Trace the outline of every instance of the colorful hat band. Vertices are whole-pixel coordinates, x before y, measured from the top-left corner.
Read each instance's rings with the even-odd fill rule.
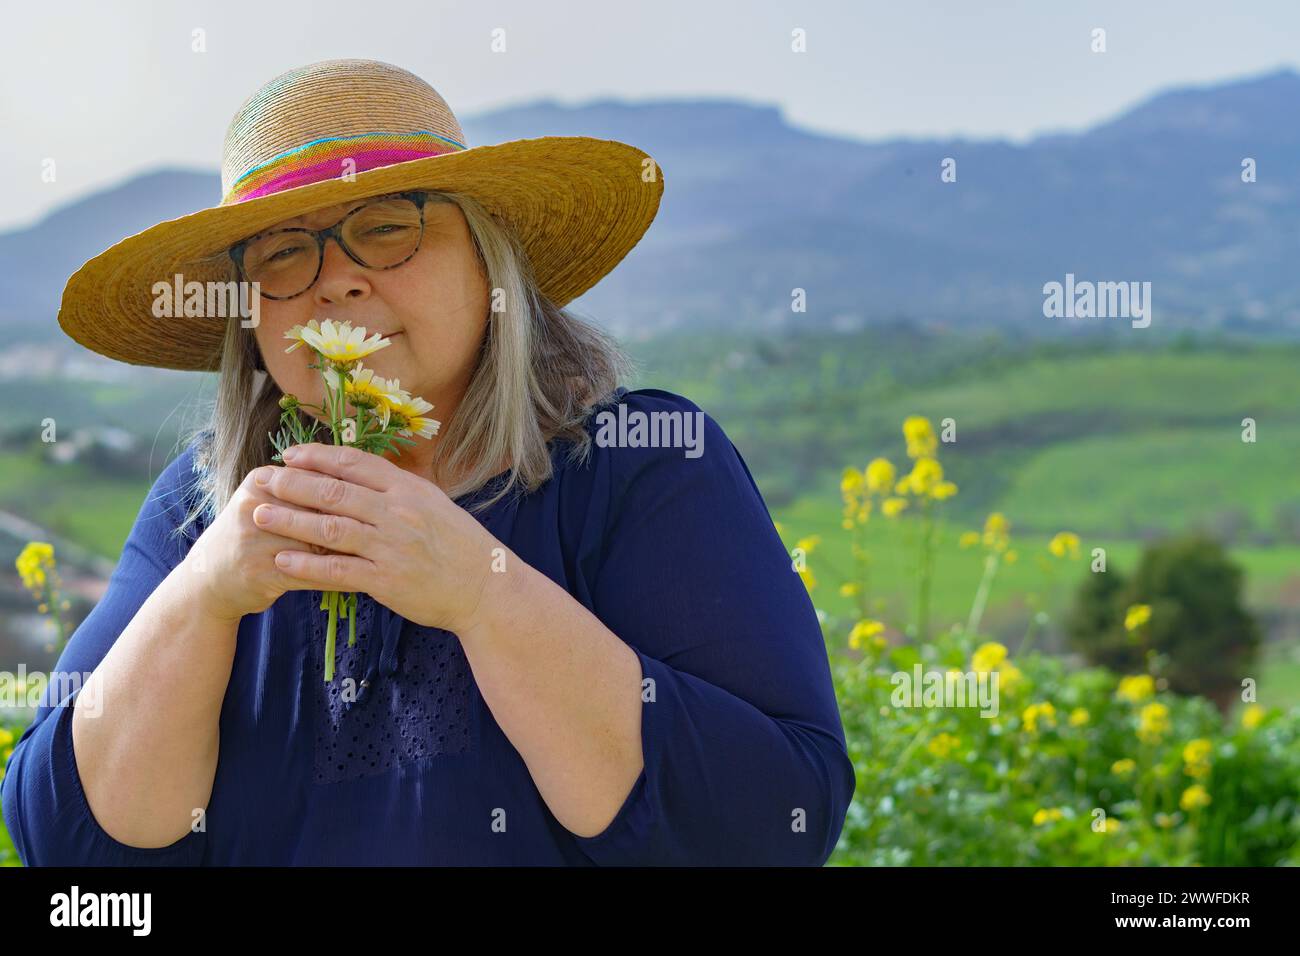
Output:
[[[464,150],[465,145],[442,135],[426,131],[409,133],[376,132],[350,136],[318,139],[288,151],[247,171],[236,180],[222,201],[222,205],[238,203],[299,186],[339,178],[348,173],[356,173],[418,159]]]

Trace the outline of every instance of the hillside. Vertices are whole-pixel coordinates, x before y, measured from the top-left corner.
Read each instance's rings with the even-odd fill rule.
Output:
[[[1046,135],[1028,142],[915,140],[865,142],[812,134],[772,107],[724,101],[598,101],[571,107],[542,100],[464,119],[469,141],[484,145],[517,137],[570,134],[622,139],[646,149],[662,167],[666,188],[660,216],[637,250],[575,306],[624,335],[647,337],[675,329],[776,330],[849,329],[901,319],[924,326],[1014,327],[1018,334],[1057,334],[1106,328],[1104,323],[1044,319],[1042,286],[1072,273],[1084,281],[1151,281],[1155,312],[1149,338],[1196,326],[1265,335],[1300,331],[1300,290],[1292,280],[1300,253],[1300,190],[1286,172],[1300,167],[1300,130],[1284,119],[1300,109],[1300,74],[1284,71],[1208,87],[1169,91],[1079,135]],[[216,203],[219,191],[215,172],[162,170],[70,204],[28,228],[0,234],[0,323],[19,337],[58,338],[54,318],[63,282],[86,258],[147,225]],[[791,313],[790,297],[795,287],[807,290],[808,312]],[[1258,181],[1244,184],[1240,165],[1247,156],[1256,162]],[[940,182],[940,163],[956,160],[957,181]]]

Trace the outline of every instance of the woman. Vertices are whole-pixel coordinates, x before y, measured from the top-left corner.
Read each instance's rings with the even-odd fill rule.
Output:
[[[3,785],[4,816],[23,862],[40,865],[243,864],[821,865],[835,846],[855,784],[816,617],[745,465],[718,425],[680,395],[620,387],[625,365],[611,341],[561,309],[630,251],[653,219],[663,185],[653,162],[629,145],[574,137],[527,140],[471,150],[442,97],[410,73],[370,60],[315,63],[275,79],[243,105],[226,136],[222,206],[153,227],[85,264],[66,288],[59,323],[79,342],[122,361],[220,372],[214,419],[164,471],[141,509],[105,597],[72,636],[57,671],[90,675],[79,689],[44,703],[15,749]],[[273,466],[271,442],[284,394],[320,403],[320,374],[285,336],[312,320],[348,321],[392,340],[368,364],[432,403],[444,427],[394,456],[311,442]],[[260,283],[245,318],[149,318],[150,298],[175,277]],[[608,412],[703,424],[697,450],[610,441],[596,423]],[[323,592],[358,593],[356,645],[338,641],[335,681],[325,682]],[[409,249],[379,262],[356,223],[417,207],[423,223]]]

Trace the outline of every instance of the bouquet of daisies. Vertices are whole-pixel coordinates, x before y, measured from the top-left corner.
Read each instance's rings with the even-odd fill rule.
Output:
[[[284,335],[294,343],[284,351],[289,352],[305,344],[314,351],[317,360],[308,366],[319,369],[324,381],[324,405],[308,405],[288,393],[280,400],[282,410],[278,435],[268,435],[276,451],[271,460],[283,462],[283,451],[291,445],[318,441],[317,432],[324,422],[335,445],[348,445],[378,454],[391,450],[400,455],[398,443],[415,444],[411,437],[429,438],[438,433],[440,422],[425,415],[434,407],[430,403],[401,389],[398,379],[385,380],[360,361],[392,343],[378,333],[367,338],[365,327],[352,327],[350,322],[310,321],[306,326],[295,326]],[[343,613],[348,616],[349,646],[356,645],[356,593],[326,592],[319,609],[329,612],[325,652],[325,682],[333,681],[338,619]],[[305,425],[297,413],[300,407],[317,411]]]

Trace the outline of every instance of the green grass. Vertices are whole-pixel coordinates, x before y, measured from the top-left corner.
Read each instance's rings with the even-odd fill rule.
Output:
[[[1267,646],[1261,656],[1259,664],[1259,677],[1257,687],[1257,702],[1266,707],[1279,706],[1285,708],[1300,704],[1300,646],[1273,643]]]
[[[98,554],[113,560],[118,558],[144,499],[151,486],[150,482],[116,482],[106,486],[102,483],[96,486],[93,500],[87,501],[70,492],[42,511],[42,523],[64,536],[81,544]]]
[[[109,479],[95,474],[81,464],[55,465],[41,461],[35,452],[0,452],[0,508],[41,525],[111,560],[116,560],[151,484],[148,480]]]
[[[745,456],[770,501],[781,506],[831,484],[841,465],[901,454],[899,424],[910,413],[955,422],[957,439],[944,456],[965,493],[955,507],[973,514],[991,509],[1021,466],[1048,449],[1100,437],[1137,436],[1172,430],[1205,429],[1205,455],[1213,454],[1218,434],[1238,439],[1241,419],[1248,416],[1259,422],[1259,450],[1283,446],[1282,430],[1300,426],[1300,348],[1292,344],[1245,345],[1222,340],[1171,346],[1148,336],[1074,342],[1010,341],[1000,337],[888,329],[841,335],[808,333],[785,339],[742,336],[683,335],[637,346],[642,382],[686,394],[719,421]],[[1271,506],[1295,497],[1285,481],[1266,486],[1265,500],[1254,504],[1271,517]]]
[[[1024,638],[1030,614],[1041,608],[1058,627],[1088,566],[1083,556],[1072,561],[1053,558],[1046,548],[1050,536],[1041,534],[1016,535],[1013,520],[1013,546],[1017,561],[1000,565],[983,619],[982,631],[1004,642],[1014,653]],[[805,536],[820,535],[822,539],[807,559],[817,583],[812,593],[814,605],[839,619],[856,617],[855,599],[838,594],[838,585],[853,574],[850,535],[840,527],[840,510],[835,502],[809,498],[773,512],[789,549]],[[904,633],[914,620],[917,603],[915,526],[902,519],[891,521],[874,516],[863,531],[863,545],[869,553],[868,590],[871,613],[893,629]],[[935,555],[930,625],[931,635],[966,621],[983,572],[983,553],[978,549],[961,549],[957,538],[969,527],[949,522],[941,530]],[[1230,554],[1246,571],[1246,604],[1256,611],[1276,607],[1279,590],[1287,583],[1300,588],[1300,548],[1234,548]],[[1300,647],[1291,642],[1266,644],[1257,663],[1260,700],[1269,706],[1300,706]],[[1082,537],[1081,547],[1085,554],[1094,547],[1106,547],[1108,568],[1133,569],[1141,553],[1140,541]]]
[[[1242,442],[1239,420],[1225,419],[1220,428],[1187,428],[1091,437],[1049,446],[1028,460],[1011,478],[999,505],[1031,527],[1048,527],[1068,514],[1075,531],[1121,534],[1151,527],[1186,530],[1219,514],[1234,513],[1260,531],[1273,527],[1279,505],[1291,502],[1300,507],[1300,482],[1290,486],[1284,477],[1294,469],[1300,441],[1300,425],[1264,423],[1255,443]]]
[[[1016,364],[994,378],[982,376],[903,397],[887,408],[894,417],[912,406],[936,419],[953,415],[963,425],[980,431],[999,429],[1004,423],[1056,415],[1080,423],[1085,432],[1120,423],[1145,431],[1158,422],[1219,422],[1236,427],[1246,415],[1264,423],[1271,421],[1295,422],[1300,404],[1300,376],[1296,376],[1294,348],[1222,353],[1143,352],[1039,358]],[[1073,441],[1079,432],[1074,430],[1047,437]]]
[[[1013,546],[1018,560],[999,568],[985,621],[992,624],[1002,617],[1018,618],[1028,613],[1028,600],[1035,600],[1051,613],[1060,610],[1087,567],[1082,558],[1070,562],[1053,559],[1047,550],[1048,534],[1016,535],[1013,520]],[[870,556],[868,578],[873,611],[897,629],[913,619],[916,605],[916,522],[903,519],[889,520],[876,515],[864,527],[863,545]],[[841,529],[841,508],[837,499],[808,498],[773,512],[791,549],[799,538],[820,534],[821,542],[808,559],[818,583],[814,596],[816,605],[838,617],[852,613],[854,600],[838,595],[839,571],[848,575],[852,570],[850,533]],[[962,549],[957,542],[962,532],[975,529],[972,524],[948,521],[941,527],[937,541],[931,600],[931,628],[944,629],[966,621],[983,572],[983,556],[979,549]],[[1132,567],[1140,550],[1136,541],[1106,541],[1108,562]],[[1084,550],[1099,544],[1086,539],[1081,543]],[[1018,632],[998,635],[1006,638],[1019,637]]]

